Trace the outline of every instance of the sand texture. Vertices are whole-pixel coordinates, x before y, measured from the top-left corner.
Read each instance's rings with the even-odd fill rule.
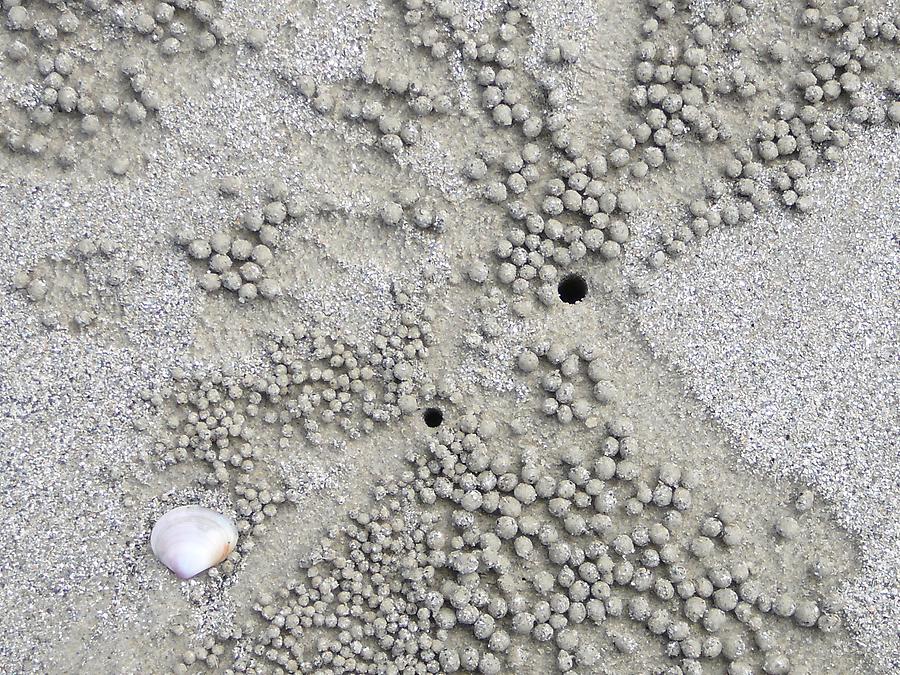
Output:
[[[900,6],[895,0],[262,0],[1,0],[0,5],[0,485],[0,673],[255,673],[686,675],[886,675],[900,672],[900,485],[897,321],[900,277]],[[220,562],[182,581],[151,551],[150,532],[162,515],[179,506],[206,506],[226,518],[193,511],[192,559],[177,571]],[[177,536],[156,533],[154,546],[187,547]]]

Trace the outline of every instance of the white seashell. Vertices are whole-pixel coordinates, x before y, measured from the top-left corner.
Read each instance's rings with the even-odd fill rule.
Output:
[[[182,506],[170,510],[157,521],[152,530],[150,538],[151,549],[157,558],[181,579],[189,579],[225,560],[234,549],[238,538],[238,532],[234,523],[228,518],[212,510],[197,506]]]

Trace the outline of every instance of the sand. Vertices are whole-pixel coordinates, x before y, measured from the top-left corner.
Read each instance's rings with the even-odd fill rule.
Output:
[[[848,124],[851,141],[834,163],[821,163],[808,174],[813,210],[804,215],[771,201],[748,222],[711,231],[658,271],[645,264],[661,233],[684,222],[685,208],[728,155],[725,147],[685,140],[685,159],[636,182],[623,173],[617,184],[637,190],[640,207],[625,218],[632,233],[621,259],[608,264],[592,253],[570,267],[588,282],[588,296],[578,304],[545,306],[533,295],[519,296],[497,281],[496,242],[514,225],[503,207],[487,203],[462,169],[475,152],[519,148],[484,113],[471,64],[454,52],[439,60],[404,41],[403,10],[394,2],[228,2],[215,3],[226,32],[224,43],[201,55],[189,48],[167,59],[152,40],[86,12],[68,45],[96,90],[131,95],[117,70],[125,55],[140,55],[163,104],[142,123],[101,116],[100,132],[86,139],[62,112],[46,134],[53,147],[39,156],[0,148],[0,259],[4,260],[0,317],[0,489],[4,516],[0,531],[0,671],[14,673],[152,673],[173,671],[186,651],[238,626],[260,626],[258,596],[283,588],[318,550],[324,531],[345,525],[350,510],[369,507],[376,483],[399,478],[408,455],[436,433],[423,423],[421,408],[438,405],[449,428],[470,412],[495,420],[500,432],[491,447],[551,466],[569,448],[594,448],[607,416],[625,412],[635,423],[642,467],[671,460],[700,474],[690,518],[699,521],[725,500],[737,506],[748,539],[738,551],[770,589],[797,589],[842,603],[842,626],[831,635],[781,619],[777,625],[796,673],[892,673],[900,667],[896,331],[900,135],[894,123]],[[334,427],[281,439],[276,429],[262,430],[255,474],[294,491],[226,579],[206,574],[181,583],[151,555],[148,535],[155,520],[170,507],[195,502],[237,517],[235,486],[202,484],[209,468],[201,461],[164,462],[167,417],[178,410],[172,398],[153,406],[144,399],[172,385],[172,369],[267,374],[270,334],[316,324],[336,340],[369,345],[383,326],[398,324],[397,283],[409,298],[408,311],[430,310],[434,342],[413,369],[417,410],[356,437]],[[635,118],[628,105],[634,54],[648,9],[635,3],[534,1],[518,87],[530,92],[549,75],[569,96],[570,133],[592,153],[608,151],[611,137]],[[240,303],[231,292],[206,293],[198,284],[203,268],[175,241],[185,229],[198,238],[236,226],[245,210],[262,206],[272,179],[283,180],[303,214],[285,225],[270,273],[283,289],[280,298]],[[317,112],[300,90],[305,77],[347,98],[378,90],[357,78],[366,64],[405,73],[458,98],[459,110],[422,117],[420,141],[393,158],[378,148],[376,127]],[[594,422],[562,424],[542,413],[540,378],[516,368],[519,353],[543,341],[568,350],[590,344],[609,362],[619,398]],[[721,106],[737,147],[752,135],[786,89],[796,64],[773,64],[755,52],[745,57],[761,87],[758,95]],[[38,45],[22,63],[12,63],[7,50],[23,33],[0,28],[0,121],[18,127],[26,117],[16,104],[41,92],[34,66]],[[777,36],[802,53],[823,38],[793,25],[801,5],[759,2],[743,31],[760,50]],[[663,672],[662,641],[642,631],[636,654],[621,654],[602,630],[595,635],[601,661],[582,673]],[[406,186],[448,215],[445,231],[382,224],[377,213]],[[888,106],[887,83],[898,77],[896,43],[886,45],[871,86],[872,99]],[[501,2],[459,2],[468,29],[495,25]],[[582,55],[575,65],[549,65],[542,56],[561,39],[571,40]],[[225,672],[251,643],[232,640],[217,665],[194,663],[189,672]],[[33,302],[14,275],[37,270],[49,286],[45,297]],[[798,518],[802,536],[785,542],[772,534],[775,523],[788,514]],[[502,672],[551,672],[556,650],[543,645],[530,668]],[[710,50],[717,68],[731,69],[736,58],[719,35]],[[61,168],[53,155],[58,144],[76,147],[75,167]],[[85,236],[116,247],[85,256],[76,246]],[[807,487],[816,495],[812,510],[797,515],[793,500]],[[865,15],[888,19],[897,6],[861,2]],[[821,556],[835,572],[823,580],[811,578],[807,567]],[[262,28],[267,38],[261,50],[244,44],[249,29]],[[490,270],[484,285],[467,278],[476,261]],[[694,1],[686,11],[690,23],[715,3]],[[591,397],[591,384],[582,375],[574,380],[577,396]],[[224,177],[238,177],[236,195],[220,192]],[[704,663],[705,672],[726,672],[722,659]],[[117,158],[128,158],[125,175],[113,175]],[[201,24],[187,16],[189,35],[200,35]]]

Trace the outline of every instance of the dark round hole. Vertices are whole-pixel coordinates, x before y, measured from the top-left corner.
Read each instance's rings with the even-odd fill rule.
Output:
[[[558,286],[558,292],[562,301],[569,304],[574,304],[582,300],[586,295],[588,290],[587,283],[581,275],[573,274],[569,274],[562,279]]]
[[[423,413],[423,420],[428,427],[434,428],[439,426],[443,420],[443,414],[441,410],[437,408],[426,408]]]

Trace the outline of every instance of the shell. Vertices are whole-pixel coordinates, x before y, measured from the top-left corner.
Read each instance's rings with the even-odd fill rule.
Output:
[[[182,506],[170,510],[159,519],[153,527],[150,538],[151,549],[158,559],[181,579],[189,579],[225,560],[234,549],[238,539],[238,532],[234,523],[228,518],[210,509],[198,506]]]

